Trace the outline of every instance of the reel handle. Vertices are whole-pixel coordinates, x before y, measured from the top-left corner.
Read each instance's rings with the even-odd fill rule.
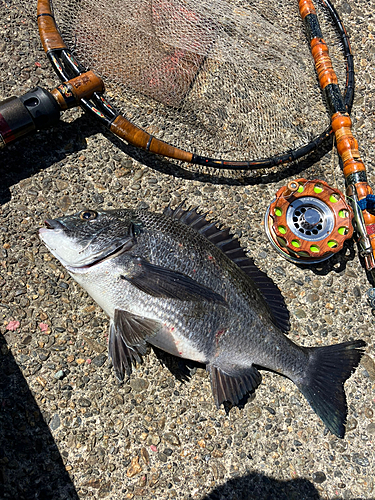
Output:
[[[285,197],[287,197],[297,192],[300,186],[298,182],[295,180],[288,182],[286,189],[283,193],[284,198]]]

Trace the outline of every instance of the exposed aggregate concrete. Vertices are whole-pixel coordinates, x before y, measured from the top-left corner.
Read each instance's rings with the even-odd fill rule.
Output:
[[[0,387],[0,497],[6,499],[165,499],[298,499],[375,499],[374,415],[375,407],[374,318],[364,296],[369,286],[355,244],[317,269],[294,266],[276,254],[265,236],[263,216],[276,191],[294,177],[319,178],[343,190],[342,173],[331,152],[304,170],[279,168],[270,173],[223,175],[202,168],[197,176],[193,167],[182,167],[151,157],[121,143],[78,110],[66,112],[59,125],[0,151],[0,302],[1,312]],[[292,318],[291,339],[304,345],[325,345],[360,337],[368,343],[367,353],[357,371],[346,384],[349,410],[347,434],[343,441],[329,434],[294,385],[282,377],[266,372],[254,399],[228,413],[215,407],[207,373],[200,367],[192,367],[190,381],[180,382],[151,350],[126,383],[119,387],[106,358],[108,319],[86,293],[79,287],[40,242],[36,233],[44,220],[92,206],[106,208],[144,206],[156,211],[184,200],[210,213],[214,219],[231,227],[260,268],[276,281],[286,299]],[[374,186],[375,0],[335,1],[350,35],[356,66],[356,96],[353,109],[354,130],[371,181]],[[37,84],[50,89],[58,82],[40,46],[35,20],[30,20],[14,2],[0,3],[0,99],[21,94]],[[226,175],[232,182],[223,182]]]

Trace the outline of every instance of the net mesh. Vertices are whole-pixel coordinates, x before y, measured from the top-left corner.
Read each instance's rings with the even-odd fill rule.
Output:
[[[298,8],[298,0],[246,0],[138,0],[54,0],[52,5],[57,23],[64,40],[82,65],[93,70],[104,79],[107,95],[128,119],[151,134],[180,148],[210,157],[237,160],[250,160],[269,157],[300,147],[315,137],[329,125],[329,119],[318,84],[312,59]],[[322,4],[318,0],[317,9],[325,40],[328,43],[341,90],[345,89],[345,63],[338,37]]]

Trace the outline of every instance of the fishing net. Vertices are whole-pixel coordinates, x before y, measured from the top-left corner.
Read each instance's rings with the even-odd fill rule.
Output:
[[[85,70],[91,69],[104,80],[107,98],[127,119],[153,136],[184,150],[207,157],[241,161],[269,158],[301,148],[327,129],[330,119],[317,79],[297,0],[258,1],[248,0],[141,0],[53,0],[51,4],[58,28],[69,49]],[[341,90],[345,92],[346,72],[346,57],[340,34],[324,2],[317,0],[316,6],[325,40],[329,47]]]
[[[328,127],[330,122],[320,90],[301,18],[296,0],[267,1],[143,0],[136,2],[132,0],[80,0],[54,0],[53,5],[56,20],[64,40],[84,66],[94,69],[104,80],[108,96],[112,98],[127,118],[154,136],[183,149],[206,156],[244,160],[269,157],[303,146]],[[342,47],[324,6],[317,3],[324,34],[343,90],[346,76]]]

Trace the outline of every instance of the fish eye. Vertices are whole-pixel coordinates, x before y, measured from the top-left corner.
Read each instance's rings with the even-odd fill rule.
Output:
[[[90,210],[85,210],[80,213],[80,218],[83,220],[88,221],[93,220],[97,218],[98,214],[96,211]]]

